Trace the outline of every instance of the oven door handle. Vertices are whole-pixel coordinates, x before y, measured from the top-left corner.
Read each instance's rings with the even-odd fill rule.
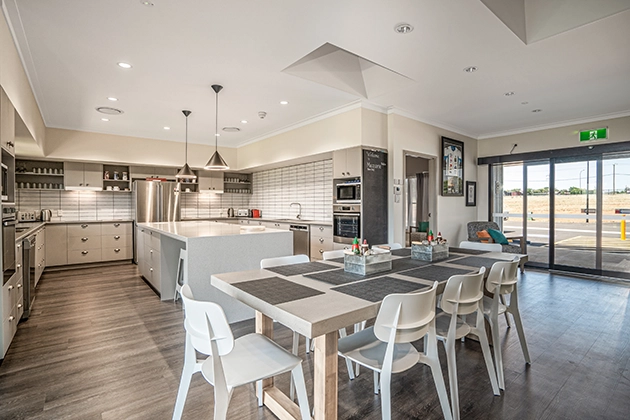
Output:
[[[18,221],[16,220],[9,220],[7,221],[3,221],[3,226],[7,227],[10,226],[14,226],[18,224]]]
[[[333,213],[333,216],[343,216],[356,217],[360,216],[360,213]]]

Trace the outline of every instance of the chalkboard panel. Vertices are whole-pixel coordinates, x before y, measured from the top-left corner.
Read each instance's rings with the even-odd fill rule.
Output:
[[[362,199],[362,226],[363,238],[367,239],[370,245],[382,244],[388,242],[388,211],[387,178],[388,174],[387,167],[387,152],[371,150],[363,150]]]

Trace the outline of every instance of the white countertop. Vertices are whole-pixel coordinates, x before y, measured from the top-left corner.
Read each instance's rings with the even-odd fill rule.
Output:
[[[182,240],[194,238],[201,238],[242,235],[258,235],[268,233],[284,233],[288,231],[284,230],[267,228],[263,231],[257,231],[253,232],[244,230],[241,225],[213,222],[215,221],[180,221],[178,222],[139,223],[138,226],[144,228]]]

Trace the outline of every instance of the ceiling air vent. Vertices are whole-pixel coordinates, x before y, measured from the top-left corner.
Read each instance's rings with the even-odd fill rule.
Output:
[[[121,110],[116,108],[108,107],[102,106],[104,107],[97,107],[96,110],[101,113],[109,115],[120,115],[124,113],[125,112]]]
[[[226,132],[239,132],[240,130],[240,128],[236,127],[223,127],[223,129],[222,130]]]

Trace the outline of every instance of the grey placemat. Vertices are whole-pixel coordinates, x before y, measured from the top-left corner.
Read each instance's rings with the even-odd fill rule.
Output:
[[[451,262],[452,264],[468,266],[473,267],[486,267],[486,270],[490,270],[490,269],[495,262],[506,262],[505,260],[501,260],[497,259],[480,257],[474,256],[470,256],[456,260]]]
[[[424,289],[428,286],[409,281],[386,276],[370,280],[352,284],[337,287],[330,289],[332,290],[353,296],[367,301],[376,302],[382,301],[387,295],[395,293],[407,293]]]
[[[420,267],[430,264],[429,262],[411,259],[411,258],[392,259],[392,270],[370,274],[365,276],[345,272],[344,269],[339,269],[323,272],[305,274],[305,276],[311,278],[335,285],[339,285],[372,278],[379,277]]]
[[[284,276],[302,275],[304,274],[317,272],[321,271],[334,269],[335,267],[328,264],[317,262],[309,262],[307,263],[294,264],[267,268],[265,269]]]
[[[399,249],[390,251],[393,256],[397,256],[406,257],[411,255],[411,249],[409,248],[401,248],[403,249]]]
[[[266,278],[248,281],[232,284],[236,287],[260,299],[273,305],[279,304],[324,294],[324,292],[277,277]]]
[[[339,257],[341,258],[336,258],[328,260],[326,261],[330,261],[338,263],[344,263],[344,257]]]
[[[449,247],[449,253],[454,253],[472,255],[479,255],[484,254],[489,252],[487,251],[478,250],[462,248],[454,247]]]
[[[450,277],[454,275],[467,274],[472,272],[472,270],[461,269],[441,266],[437,265],[430,265],[430,266],[419,268],[401,273],[401,275],[424,279],[434,281],[445,281]]]

